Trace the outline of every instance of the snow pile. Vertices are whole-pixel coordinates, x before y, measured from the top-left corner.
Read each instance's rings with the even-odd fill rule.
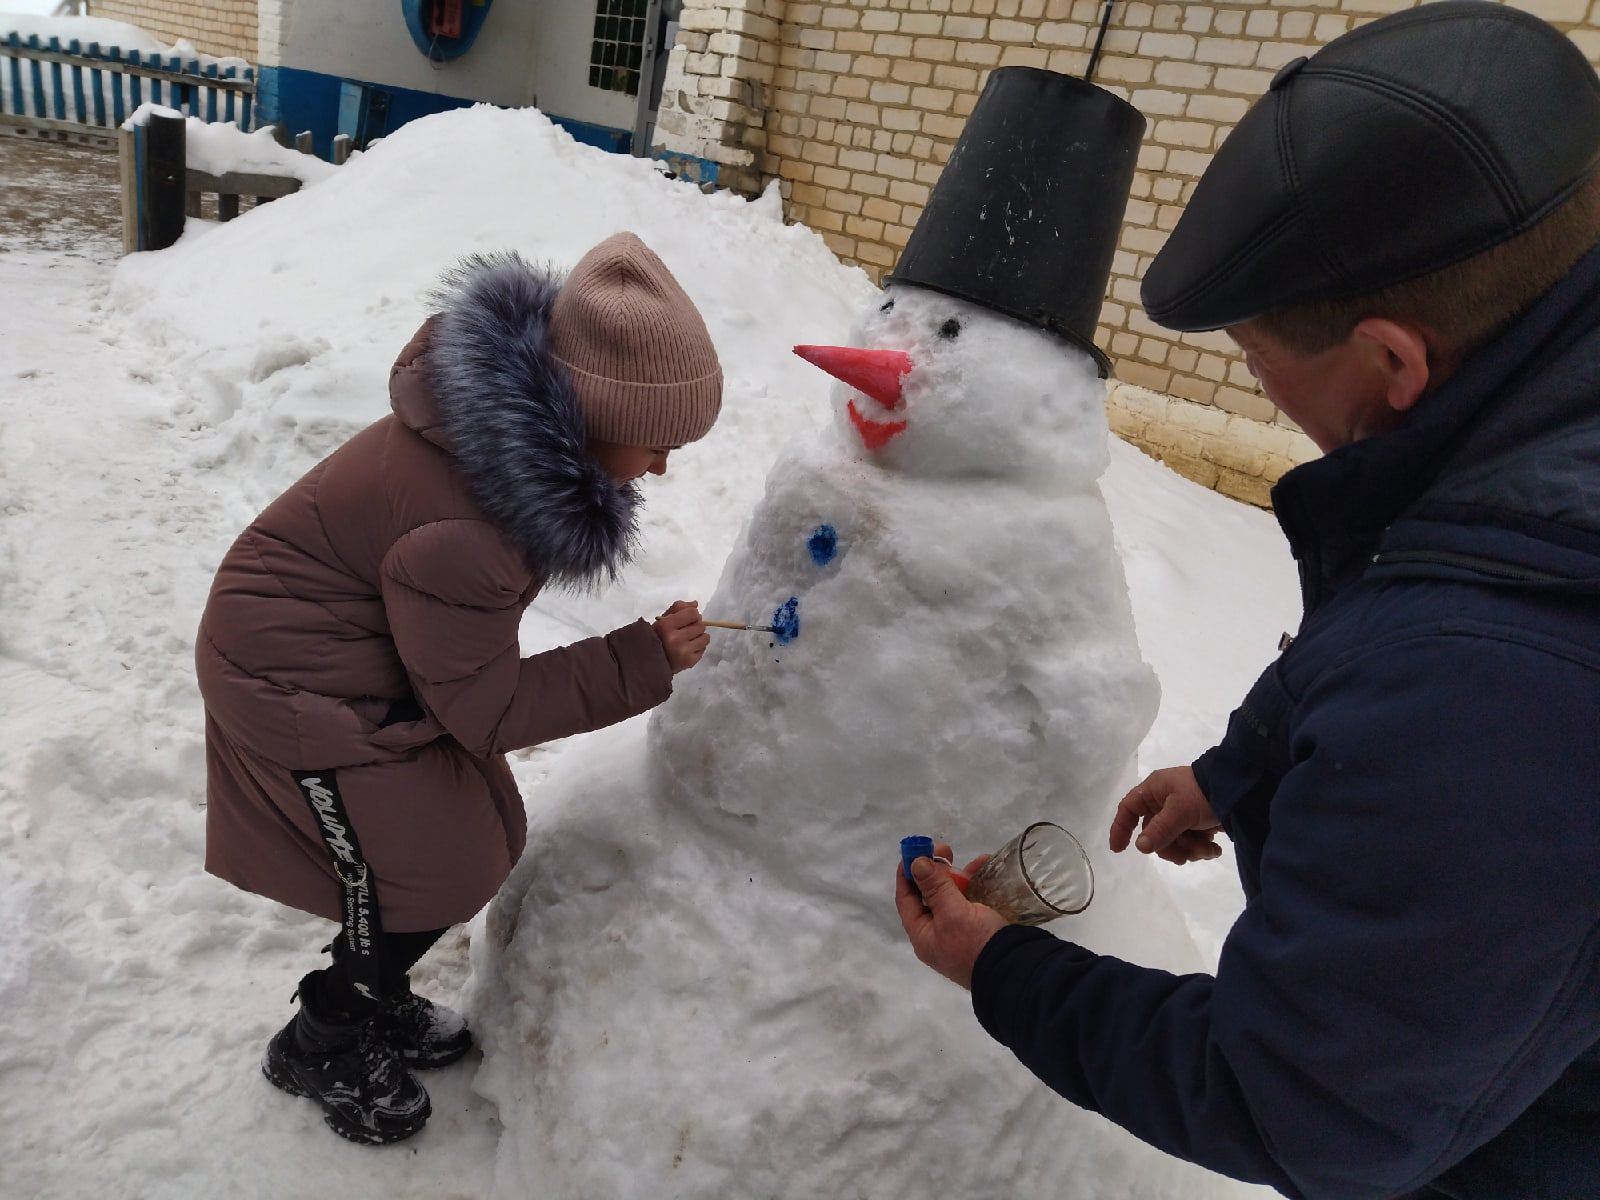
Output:
[[[49,1200],[100,1197],[488,1196],[500,1132],[494,1107],[473,1094],[471,1064],[427,1076],[435,1117],[402,1153],[360,1154],[327,1133],[313,1106],[278,1093],[258,1077],[261,1048],[292,1011],[288,996],[333,927],[242,894],[202,874],[204,744],[192,673],[193,631],[215,565],[242,525],[329,449],[385,411],[388,364],[424,315],[423,297],[440,270],[466,252],[507,247],[569,263],[606,234],[632,228],[661,253],[703,310],[729,376],[726,413],[712,437],[674,457],[667,478],[647,480],[646,556],[600,597],[542,596],[522,628],[529,653],[711,591],[784,443],[829,421],[827,379],[788,352],[792,342],[840,342],[875,291],[804,229],[784,229],[767,206],[664,181],[646,164],[577,146],[537,114],[474,109],[412,123],[320,185],[216,227],[197,226],[172,250],[115,260],[114,238],[97,261],[19,251],[0,256],[0,374],[19,396],[2,431],[0,688],[23,701],[0,710],[0,1010],[8,1014],[0,1051],[0,1128],[6,1129],[6,1192]],[[781,878],[730,873],[746,855],[725,837],[662,842],[686,817],[639,797],[613,813],[644,770],[641,723],[520,755],[514,765],[535,822],[560,822],[569,840],[591,819],[598,845],[636,835],[654,868],[621,888],[682,877],[689,852],[711,873],[718,910],[616,918],[599,936],[650,950],[660,973],[625,976],[638,998],[618,1012],[654,1026],[730,1015],[775,1037],[814,1013],[686,1002],[690,975],[771,989],[739,968],[767,943],[793,941],[797,961],[828,961],[810,986],[825,995],[840,977],[883,981],[888,964],[905,972],[899,1012],[941,1030],[965,1018],[960,995],[883,941],[887,901],[818,904]],[[1191,485],[1116,443],[1103,484],[1127,570],[1140,637],[1165,693],[1140,769],[1166,765],[1212,739],[1296,610],[1292,567],[1270,518]],[[715,1173],[671,1086],[655,1095],[662,1139],[683,1137],[702,1174],[679,1181],[654,1144],[633,1163],[625,1191],[686,1192]],[[637,1079],[629,1062],[568,1119],[550,1103],[545,1126],[504,1139],[501,1178],[518,1179],[517,1154],[548,1161],[564,1132],[589,1125],[596,1104],[626,1100]],[[1240,902],[1226,862],[1181,873],[1209,952]],[[542,1094],[537,1054],[523,1049],[488,1060],[483,1085],[523,1121]],[[1007,1194],[1004,1172],[1029,1153],[1048,1151],[1070,1111],[1058,1104],[999,1139],[985,1195]],[[467,973],[462,934],[451,934],[413,974],[419,991],[455,1002]],[[951,1129],[963,1119],[956,1096],[850,1084],[862,1104],[920,1105],[932,1124]],[[784,582],[809,583],[802,619],[867,551],[858,529],[828,576],[795,560]],[[665,1041],[642,1062],[655,1087],[669,1056],[728,1054],[720,1035],[700,1048]],[[765,1062],[736,1046],[716,1084],[736,1093]],[[962,1043],[960,1057],[1027,1087],[1003,1053]],[[554,971],[581,955],[564,916],[548,926]],[[841,1033],[809,1078],[847,1078],[836,1055],[860,1046]],[[840,848],[816,838],[789,851],[797,868]],[[833,1028],[849,1031],[864,992],[845,990]],[[789,651],[802,655],[829,626],[810,621]],[[597,888],[609,884],[599,856],[575,851]],[[627,1170],[627,1149],[609,1139],[593,1153]],[[741,614],[766,584],[719,598]],[[785,912],[754,908],[760,895],[800,900]],[[1080,829],[1100,869],[1103,831]],[[655,941],[682,949],[682,962],[661,964]],[[599,978],[591,997],[613,997],[622,983]],[[767,648],[752,635],[718,653]],[[539,990],[495,1004],[541,1004]],[[871,1176],[837,1194],[873,1192]],[[892,846],[878,867],[885,892]],[[1096,907],[1116,896],[1108,876]]]
[[[47,17],[57,15],[65,15],[67,8],[67,0],[6,0],[6,7],[0,11],[0,22],[4,22],[7,18],[14,16],[24,16]]]
[[[568,266],[609,234],[631,229],[659,254],[694,299],[724,360],[724,413],[712,435],[675,456],[667,478],[651,481],[642,527],[645,552],[630,571],[628,588],[593,597],[552,594],[539,602],[545,621],[532,636],[550,643],[657,613],[715,578],[779,448],[792,434],[825,420],[825,394],[814,369],[790,354],[793,342],[837,339],[872,288],[862,272],[841,267],[814,232],[778,223],[770,210],[725,193],[707,197],[690,185],[666,179],[651,163],[586,148],[534,110],[509,111],[483,107],[441,114],[410,123],[318,185],[219,226],[195,226],[171,251],[127,258],[117,273],[118,305],[139,313],[151,350],[185,381],[173,415],[204,430],[206,466],[227,465],[244,490],[229,518],[242,525],[315,460],[388,410],[388,366],[425,316],[425,299],[443,271],[468,253],[505,249]]]
[[[853,331],[851,345],[910,354],[898,433],[873,457],[853,427],[875,403],[842,384],[835,391],[840,421],[786,450],[709,606],[717,616],[756,622],[781,609],[795,636],[717,633],[706,658],[651,721],[648,745],[635,728],[608,738],[602,775],[574,766],[546,784],[525,860],[494,902],[475,956],[475,1006],[486,1055],[480,1081],[505,1125],[494,1195],[656,1196],[668,1177],[680,1197],[904,1195],[935,1179],[953,1194],[1058,1197],[1227,1195],[1236,1189],[1143,1146],[1105,1121],[1062,1105],[981,1031],[963,994],[919,967],[906,947],[888,896],[900,836],[931,831],[969,854],[996,848],[1035,819],[1055,819],[1093,846],[1099,883],[1093,907],[1061,932],[1102,951],[1183,972],[1202,966],[1181,916],[1146,863],[1107,856],[1102,839],[1157,705],[1155,680],[1139,656],[1126,589],[1097,482],[1109,459],[1103,385],[1086,353],[982,309],[915,288],[894,288]]]
[[[122,126],[126,130],[142,125],[153,115],[186,119],[185,142],[186,166],[190,169],[218,175],[237,172],[297,179],[308,185],[327,179],[339,170],[333,164],[277,143],[270,127],[246,133],[234,122],[207,122],[162,105],[147,103],[140,106]]]
[[[177,56],[186,63],[197,61],[203,70],[215,63],[224,75],[231,67],[242,70],[251,65],[246,60],[236,57],[201,54],[189,41],[181,39],[172,44],[164,43],[160,38],[136,25],[108,18],[73,16],[53,16],[0,10],[0,41],[14,32],[25,42],[33,35],[46,45],[51,38],[58,38],[63,48],[76,39],[84,47],[97,42],[104,51],[116,46],[124,52],[137,51],[142,55]]]

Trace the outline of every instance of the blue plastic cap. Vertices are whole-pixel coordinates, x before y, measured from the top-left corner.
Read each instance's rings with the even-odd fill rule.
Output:
[[[931,837],[918,835],[902,838],[900,842],[903,871],[907,880],[912,880],[911,865],[917,858],[925,857],[932,858],[934,853],[934,842]]]

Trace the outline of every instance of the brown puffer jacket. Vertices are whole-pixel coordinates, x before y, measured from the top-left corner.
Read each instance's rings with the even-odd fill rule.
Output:
[[[613,484],[584,453],[583,426],[570,386],[543,354],[545,323],[558,283],[516,261],[489,260],[457,278],[455,293],[403,351],[390,377],[393,413],[357,435],[274,502],[233,544],[217,574],[197,639],[197,668],[206,710],[208,765],[207,870],[247,890],[337,921],[341,895],[325,845],[291,771],[331,769],[374,879],[384,928],[395,931],[435,929],[469,919],[492,897],[523,849],[526,821],[504,753],[623,720],[661,703],[671,693],[671,671],[655,630],[645,621],[563,648],[521,659],[517,631],[524,610],[547,580],[578,581],[618,568],[631,549],[637,492]]]

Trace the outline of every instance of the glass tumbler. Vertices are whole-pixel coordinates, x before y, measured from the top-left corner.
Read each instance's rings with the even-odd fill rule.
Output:
[[[994,909],[1011,922],[1027,925],[1041,925],[1058,917],[1084,912],[1093,898],[1094,884],[1092,868],[1084,848],[1068,831],[1051,822],[1035,822],[1001,848],[971,878],[966,898]]]

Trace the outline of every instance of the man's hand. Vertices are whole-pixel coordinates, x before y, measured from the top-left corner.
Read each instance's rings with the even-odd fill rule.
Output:
[[[654,628],[661,641],[672,671],[675,675],[698,664],[709,644],[710,639],[696,602],[677,601],[660,617],[654,622]]]
[[[1220,857],[1221,851],[1214,838],[1222,829],[1189,765],[1155,771],[1126,795],[1119,804],[1110,829],[1110,849],[1118,853],[1126,849],[1136,828],[1143,826],[1135,844],[1140,853],[1155,853],[1162,859],[1179,865]]]
[[[991,937],[1008,922],[991,908],[968,901],[946,866],[928,858],[918,858],[911,867],[917,884],[907,881],[900,866],[896,866],[896,904],[900,919],[918,960],[969,991],[972,974],[978,956]],[[969,875],[983,865],[989,856],[983,855],[969,863],[964,872]],[[947,844],[936,845],[935,854],[948,860],[953,852]]]

